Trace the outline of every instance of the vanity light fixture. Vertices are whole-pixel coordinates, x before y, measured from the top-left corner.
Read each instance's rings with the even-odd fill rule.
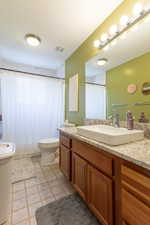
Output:
[[[109,49],[109,45],[106,45],[103,49],[104,51],[108,51]]]
[[[142,3],[138,3],[134,6],[133,11],[133,13],[135,16],[139,16],[143,11],[143,4]]]
[[[132,30],[133,32],[138,30],[138,25],[137,24],[135,25],[131,28],[131,32]]]
[[[37,46],[41,43],[41,39],[37,36],[33,34],[26,34],[25,37],[25,39],[29,45],[36,47]]]
[[[117,44],[117,40],[115,39],[111,42],[111,46],[115,46]]]
[[[127,15],[123,15],[120,19],[120,25],[125,26],[127,26],[129,22],[129,17]]]
[[[146,23],[150,22],[150,15],[148,16],[144,19],[144,22]]]
[[[109,31],[111,35],[115,35],[118,31],[118,28],[116,24],[115,24],[111,26]]]
[[[149,2],[146,7],[148,11],[149,9],[150,11],[150,2]]]
[[[143,21],[147,24],[150,20],[150,3],[145,5],[141,4],[143,3],[137,2],[139,3],[136,3],[133,9],[133,14],[135,15],[130,18],[126,15],[123,15],[120,19],[120,27],[115,24],[110,27],[109,32],[110,35],[106,34],[108,33],[103,33],[101,36],[100,40],[98,40],[94,41],[94,46],[97,48],[102,49],[105,51],[107,51],[109,49],[110,45],[112,46],[116,44],[116,41],[119,37],[121,39],[125,39],[127,32],[133,31],[137,30],[138,26],[138,22]]]
[[[121,40],[124,40],[126,38],[127,34],[127,32],[123,33],[120,37]]]
[[[94,42],[94,46],[98,48],[100,45],[100,41],[99,40],[95,40]]]
[[[97,60],[97,65],[102,66],[103,66],[109,61],[105,58],[102,58]]]
[[[101,41],[104,42],[108,40],[108,35],[109,34],[105,33],[101,35]]]

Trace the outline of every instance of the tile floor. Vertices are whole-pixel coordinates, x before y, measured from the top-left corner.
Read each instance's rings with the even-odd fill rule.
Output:
[[[73,188],[70,184],[65,178],[59,169],[59,168],[58,164],[53,165],[48,167],[41,167],[39,159],[33,158],[33,163],[35,171],[36,177],[31,179],[12,184],[11,191],[11,195],[10,212],[9,221],[4,225],[36,225],[35,213],[36,209],[49,203],[67,195],[74,192]]]

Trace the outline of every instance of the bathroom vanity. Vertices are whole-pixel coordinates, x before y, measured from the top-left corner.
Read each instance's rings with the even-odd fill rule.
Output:
[[[150,150],[150,140],[145,142],[145,140],[134,143],[114,147],[103,144],[88,138],[83,137],[77,134],[76,128],[72,129],[61,128],[60,131],[60,169],[72,184],[102,225],[150,225],[150,160],[150,152],[147,151],[147,146]],[[145,154],[145,158],[140,157],[140,149],[141,147],[142,155]],[[146,146],[144,150],[144,146]]]

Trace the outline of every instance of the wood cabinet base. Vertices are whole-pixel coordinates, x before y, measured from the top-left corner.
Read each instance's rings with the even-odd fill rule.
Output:
[[[72,139],[65,134],[60,134],[60,168],[68,179],[71,181],[74,187],[98,219],[102,225],[150,225],[150,172],[136,165],[104,151],[103,149],[98,149],[93,146],[78,140],[75,138]]]

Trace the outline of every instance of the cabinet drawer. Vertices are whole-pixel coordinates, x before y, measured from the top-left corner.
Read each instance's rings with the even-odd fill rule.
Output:
[[[123,188],[122,191],[122,212],[123,220],[125,220],[127,224],[134,225],[149,225],[150,223],[150,207],[149,207],[141,201],[139,200],[133,195],[127,191]]]
[[[150,177],[147,176],[143,174],[125,166],[123,166],[121,167],[122,179],[122,184],[126,186],[127,188],[132,189],[130,190],[136,193],[134,194],[138,194],[141,198],[143,198],[148,202],[150,206]]]
[[[60,143],[68,148],[71,148],[71,139],[70,138],[66,136],[61,134],[60,137]]]
[[[99,151],[99,152],[94,149],[93,147],[76,140],[72,140],[72,150],[81,156],[96,167],[97,168],[109,175],[112,176],[113,172],[112,166],[113,164],[113,160],[105,155]]]

